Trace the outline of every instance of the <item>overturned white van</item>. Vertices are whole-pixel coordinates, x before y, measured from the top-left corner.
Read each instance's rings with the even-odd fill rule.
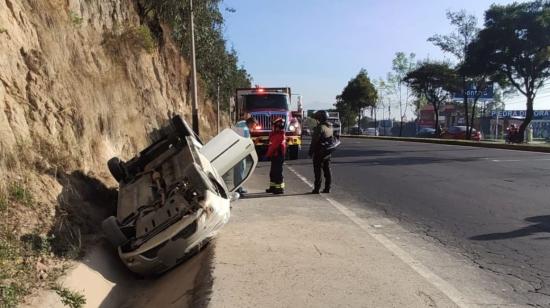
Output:
[[[175,116],[164,126],[153,133],[155,142],[126,163],[115,157],[107,163],[113,177],[119,182],[117,214],[106,219],[102,225],[104,233],[111,243],[117,247],[121,259],[130,270],[142,275],[156,274],[161,273],[184,261],[195,253],[214,236],[220,228],[228,222],[230,215],[230,204],[233,194],[252,174],[258,161],[253,142],[248,138],[243,138],[230,129],[224,130],[204,146],[195,136],[185,121],[179,116]]]

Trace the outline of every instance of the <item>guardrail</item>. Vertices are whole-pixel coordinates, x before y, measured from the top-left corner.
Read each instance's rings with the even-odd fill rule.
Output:
[[[525,151],[537,152],[550,153],[550,146],[540,145],[518,144],[509,144],[480,141],[462,140],[450,139],[428,138],[404,137],[376,136],[354,135],[341,135],[345,138],[355,138],[364,139],[383,140],[400,141],[409,142],[426,143],[441,144],[463,146],[503,149]]]

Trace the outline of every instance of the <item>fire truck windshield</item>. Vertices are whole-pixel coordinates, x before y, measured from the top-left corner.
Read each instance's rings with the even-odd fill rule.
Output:
[[[245,109],[250,111],[260,109],[277,109],[288,110],[288,100],[287,95],[277,94],[264,94],[260,95],[245,95]]]

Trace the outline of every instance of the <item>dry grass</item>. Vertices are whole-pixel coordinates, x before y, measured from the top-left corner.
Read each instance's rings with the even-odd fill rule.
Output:
[[[145,25],[136,26],[134,25],[127,25],[121,30],[115,28],[111,31],[104,32],[102,44],[112,57],[113,57],[118,61],[123,61],[123,57],[125,49],[129,49],[129,51],[136,55],[143,51],[152,54],[157,46],[157,42],[151,30]]]
[[[37,288],[52,288],[55,281],[63,272],[64,260],[74,258],[80,255],[81,241],[78,233],[63,231],[60,237],[53,237],[51,231],[52,225],[51,208],[55,206],[55,200],[49,200],[40,190],[47,189],[38,177],[43,173],[55,174],[66,171],[75,166],[74,160],[69,153],[45,138],[34,136],[34,140],[19,141],[12,150],[2,146],[0,153],[0,166],[5,173],[0,182],[0,269],[0,307],[16,307],[22,298]],[[57,253],[62,245],[66,254]],[[67,242],[72,244],[69,248],[65,248]]]
[[[0,269],[0,307],[15,307],[23,297],[38,287],[46,287],[55,281],[63,271],[61,264],[51,259],[52,253],[51,243],[55,240],[44,234],[44,226],[35,225],[33,233],[21,234],[21,225],[18,213],[36,212],[38,204],[26,181],[22,180],[12,180],[0,185]]]
[[[71,21],[74,26],[79,27],[81,26],[83,22],[83,18],[73,11],[69,11],[69,17]]]

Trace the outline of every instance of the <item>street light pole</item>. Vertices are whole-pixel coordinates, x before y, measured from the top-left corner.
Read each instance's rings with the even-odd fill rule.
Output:
[[[192,90],[192,122],[193,130],[198,137],[199,135],[199,127],[198,104],[197,76],[196,67],[195,43],[194,30],[194,19],[193,0],[190,0],[190,10],[191,46],[192,70],[192,77],[193,81]]]

